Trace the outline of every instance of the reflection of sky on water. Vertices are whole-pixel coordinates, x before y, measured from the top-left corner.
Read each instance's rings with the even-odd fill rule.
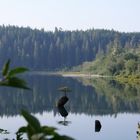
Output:
[[[102,116],[90,116],[83,114],[72,114],[70,113],[67,118],[68,121],[71,121],[71,124],[68,126],[57,125],[57,121],[63,119],[60,115],[56,115],[53,119],[53,113],[44,113],[42,117],[39,115],[36,116],[41,120],[42,124],[43,123],[56,126],[58,128],[59,128],[60,133],[65,134],[72,136],[78,140],[86,140],[84,139],[90,140],[94,139],[97,140],[101,139],[116,140],[121,139],[132,140],[136,138],[137,122],[139,121],[140,117],[140,115],[138,114],[125,114],[127,113],[122,114],[118,114],[116,118],[113,116],[108,115]],[[101,131],[98,133],[97,134],[94,130],[94,121],[97,119],[101,121],[102,127]]]
[[[7,137],[11,139],[15,138],[15,133],[18,129],[20,127],[26,124],[25,120],[20,116],[19,115],[12,117],[8,117],[6,116],[0,117],[0,128],[5,129],[3,130],[7,130],[11,133],[7,135],[1,135],[0,133],[0,139],[2,139],[7,138]]]
[[[129,113],[118,114],[117,117],[112,116],[108,115],[102,116],[90,116],[83,114],[73,114],[69,113],[67,120],[72,122],[67,126],[59,125],[57,122],[64,119],[58,114],[55,115],[55,117],[53,112],[45,112],[42,114],[35,114],[38,119],[40,120],[42,125],[56,126],[59,130],[58,131],[62,134],[68,135],[73,137],[77,140],[86,140],[84,139],[91,140],[99,140],[103,139],[108,140],[116,140],[120,139],[129,140],[136,140],[136,138],[137,124],[140,119],[140,115],[138,114],[127,114]],[[19,116],[15,117],[6,117],[0,118],[0,120],[1,128],[9,130],[12,134],[7,136],[10,138],[10,137],[13,138],[13,135],[16,130],[22,125],[25,124],[25,121]],[[94,130],[94,123],[96,119],[100,120],[102,127],[101,131],[98,133],[97,134]]]

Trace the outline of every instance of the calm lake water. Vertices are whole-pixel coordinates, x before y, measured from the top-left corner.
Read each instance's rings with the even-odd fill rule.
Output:
[[[127,140],[138,140],[136,130],[137,132],[137,126],[140,121],[140,85],[134,85],[120,84],[112,80],[99,78],[88,79],[80,78],[76,79],[72,78],[57,76],[51,76],[43,74],[31,74],[24,77],[28,82],[30,86],[33,90],[29,91],[18,89],[2,87],[0,89],[0,128],[8,130],[11,134],[0,134],[0,139],[8,138],[10,139],[15,138],[15,133],[20,126],[27,125],[23,118],[19,115],[22,108],[26,109],[30,112],[34,114],[40,121],[42,125],[46,125],[53,126],[57,127],[60,134],[64,134],[72,137],[78,140],[116,140],[120,139]],[[68,93],[67,96],[69,99],[64,108],[57,108],[56,105],[59,99],[65,95],[57,90],[60,86],[67,86],[71,88],[72,92]],[[102,127],[98,132],[95,132],[95,122],[97,119],[100,122]],[[63,117],[66,116],[66,118]]]

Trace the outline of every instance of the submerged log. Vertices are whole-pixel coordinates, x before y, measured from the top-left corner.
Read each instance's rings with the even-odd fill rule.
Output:
[[[95,132],[99,132],[100,131],[102,126],[101,125],[100,121],[99,120],[95,120]]]

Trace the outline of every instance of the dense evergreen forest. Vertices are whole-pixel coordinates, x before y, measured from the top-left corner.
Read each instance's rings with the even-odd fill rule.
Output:
[[[0,26],[0,68],[3,64],[7,59],[7,58],[11,58],[14,67],[19,65],[25,66],[33,70],[55,70],[68,69],[74,66],[79,65],[86,61],[92,61],[101,56],[108,54],[111,48],[120,48],[116,50],[122,51],[120,50],[124,48],[127,49],[135,49],[140,48],[140,33],[123,33],[117,32],[113,30],[106,30],[92,29],[84,31],[80,30],[72,31],[64,31],[61,29],[55,28],[54,32],[34,29],[12,26],[6,26],[2,25],[4,26]]]

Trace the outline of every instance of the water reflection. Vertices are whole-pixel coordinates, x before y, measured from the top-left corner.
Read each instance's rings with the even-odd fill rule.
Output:
[[[119,113],[127,112],[136,113],[140,112],[140,86],[134,85],[120,84],[114,81],[102,79],[90,79],[90,81],[86,79],[78,79],[66,78],[58,76],[38,75],[29,75],[25,77],[33,90],[31,91],[26,91],[17,89],[5,88],[0,87],[0,116],[7,115],[7,116],[12,115],[18,115],[22,107],[34,113],[42,113],[45,111],[49,112],[53,110],[54,112],[56,103],[61,97],[57,89],[63,85],[67,85],[67,86],[72,88],[73,92],[69,96],[69,103],[66,107],[70,108],[70,113],[80,114],[83,113],[89,115],[107,115],[105,114],[113,115]]]

